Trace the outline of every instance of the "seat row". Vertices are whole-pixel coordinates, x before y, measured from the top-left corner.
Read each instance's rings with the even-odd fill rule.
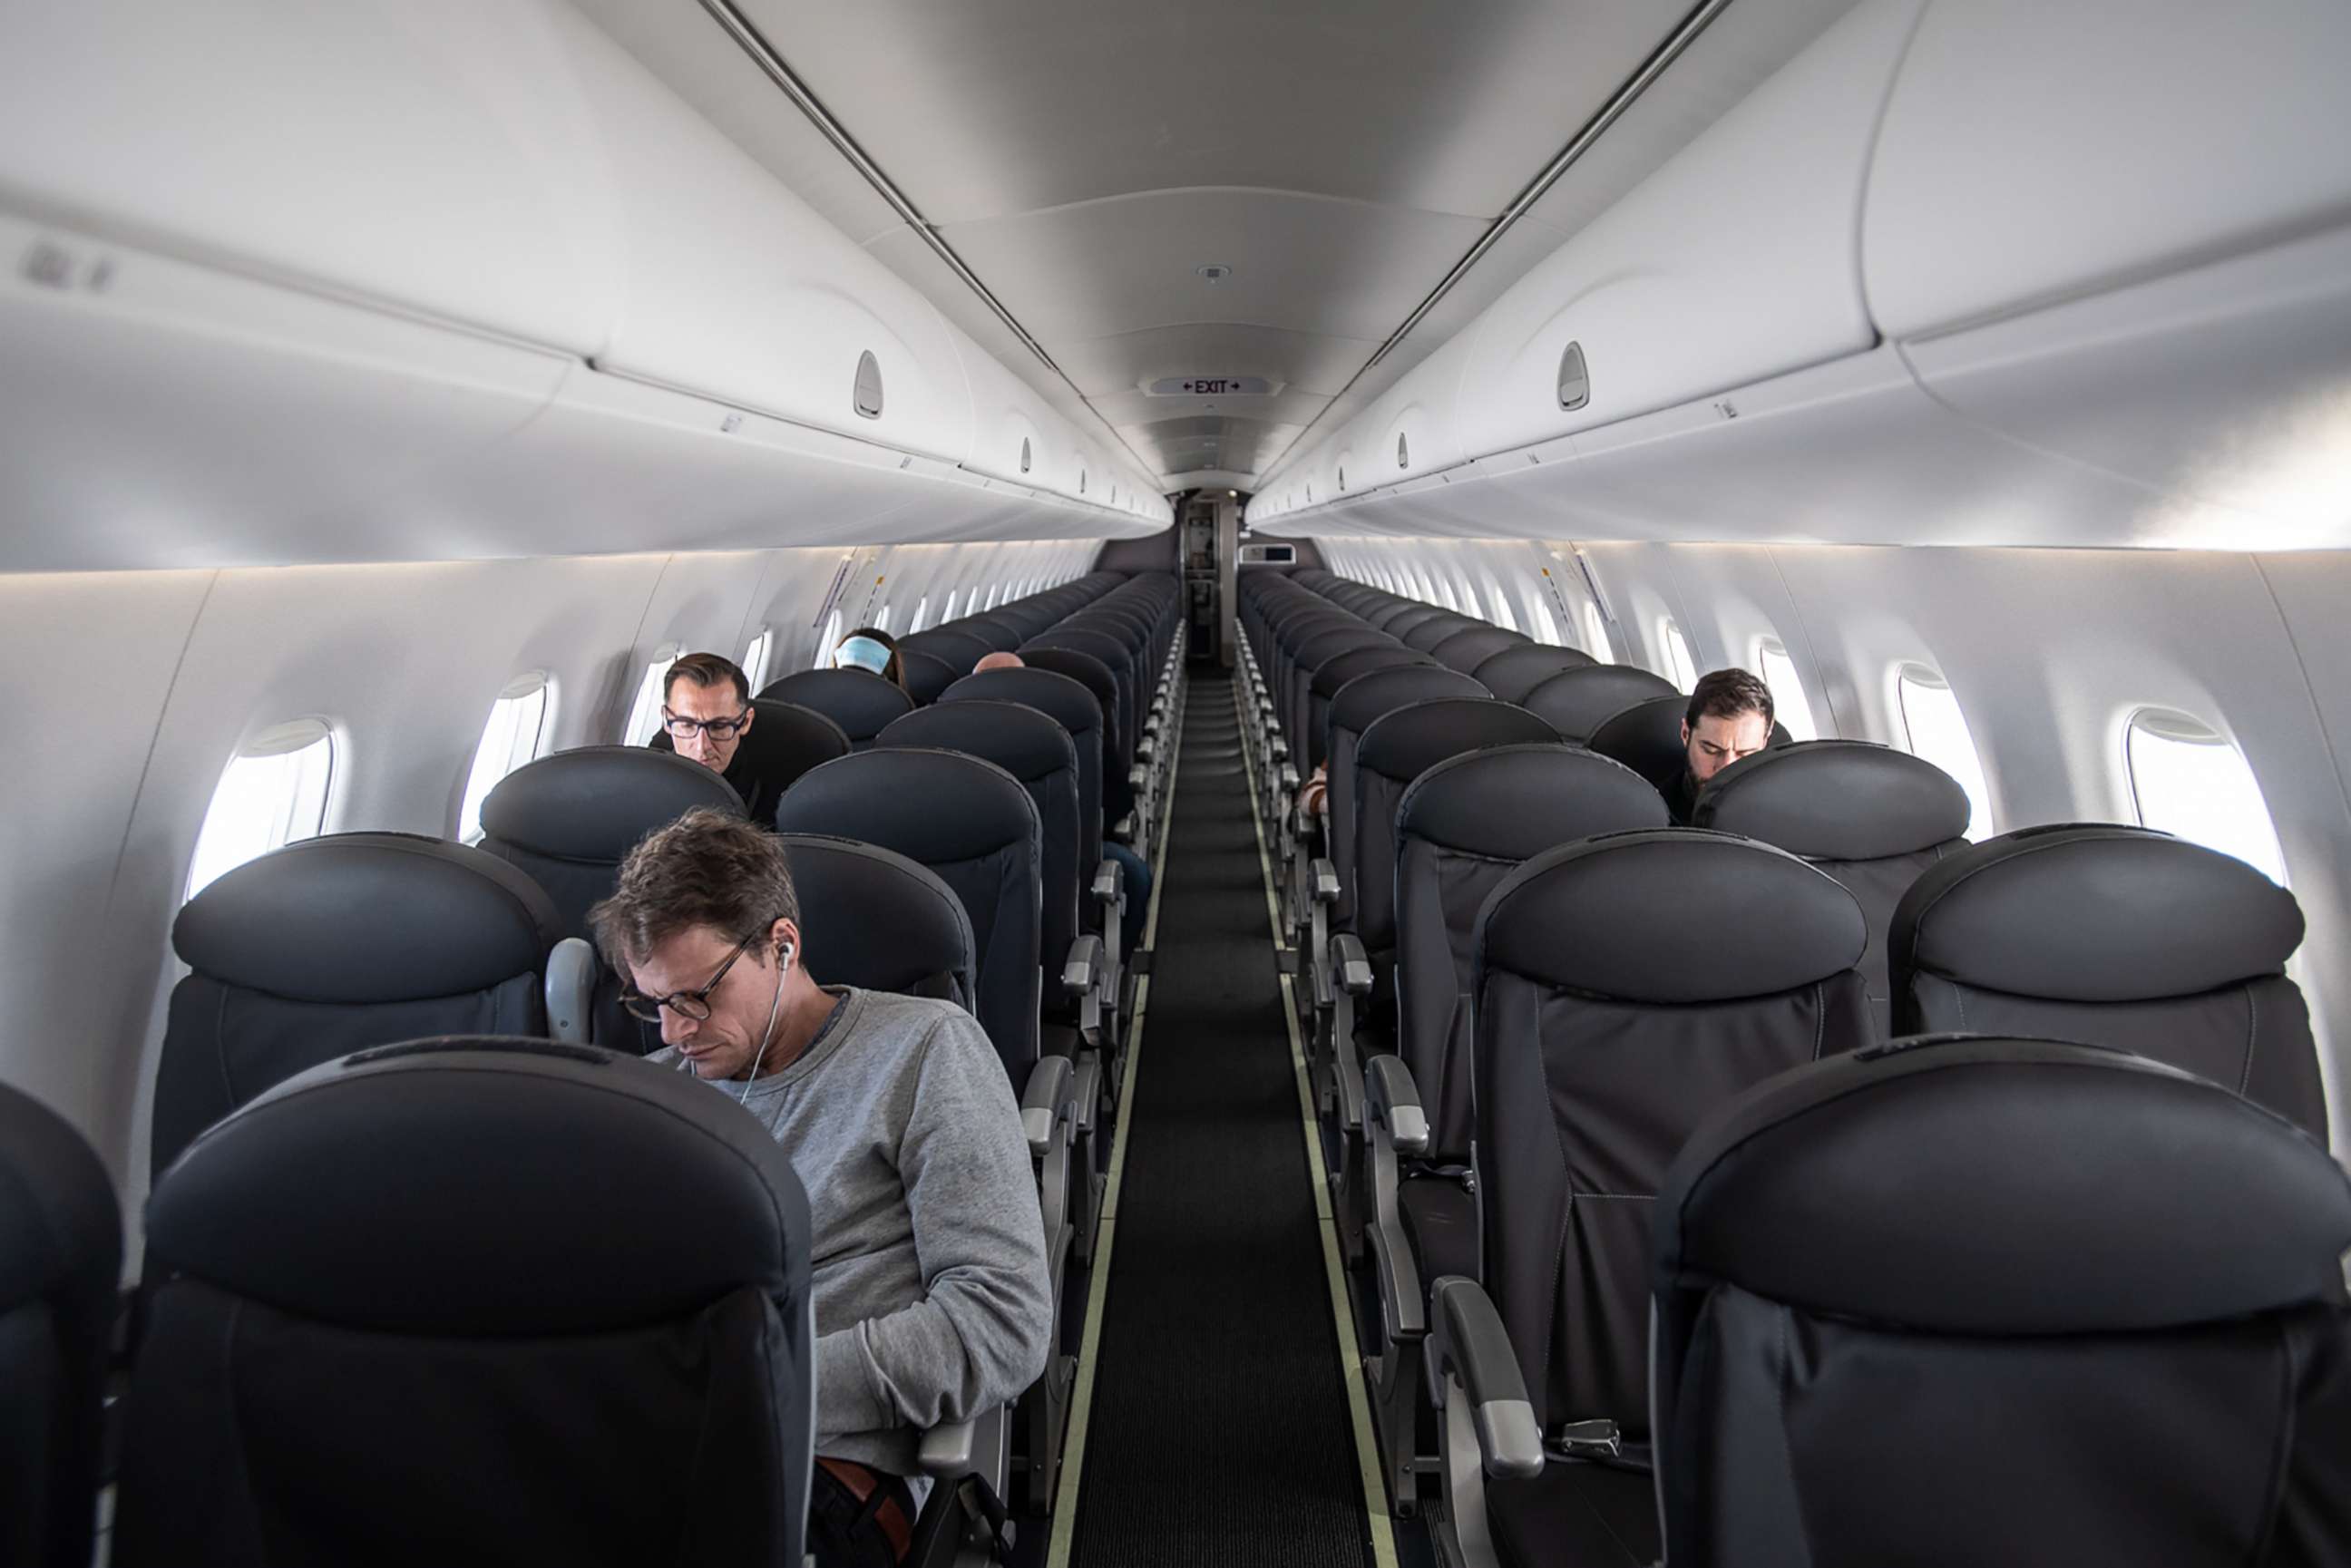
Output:
[[[2092,824],[2029,831],[1970,847],[1964,792],[1908,754],[1843,740],[1782,745],[1727,768],[1699,794],[1694,828],[1668,827],[1656,757],[1611,740],[1667,702],[1653,696],[1582,729],[1501,698],[1475,676],[1375,640],[1343,649],[1306,580],[1255,575],[1244,590],[1244,696],[1263,724],[1250,747],[1279,807],[1294,788],[1282,714],[1321,721],[1328,813],[1290,812],[1304,876],[1295,903],[1337,1211],[1380,1343],[1368,1367],[1392,1495],[1401,1512],[1436,1507],[1449,1541],[1467,1530],[1512,1563],[1652,1562],[1659,1544],[1649,1475],[1652,1230],[1668,1167],[1698,1127],[1773,1076],[1928,1030],[1991,1030],[2119,1048],[2202,1075],[2324,1141],[2326,1115],[2306,1010],[2283,966],[2303,935],[2293,896],[2236,860],[2147,830]],[[1541,1439],[1517,1471],[1468,1460],[1491,1436],[1446,1418],[1464,1370],[1443,1346],[1447,1314],[1491,1312],[1483,1375],[1507,1349]],[[1573,664],[1518,690],[1522,699],[1578,682]],[[1319,715],[1297,701],[1350,660]]]
[[[1022,1103],[1069,1346],[1076,1344],[1084,1291],[1068,1290],[1069,1265],[1090,1258],[1131,986],[1121,987],[1116,944],[1125,896],[1114,862],[1102,859],[1102,779],[1120,756],[1109,738],[1131,717],[1139,745],[1131,815],[1164,807],[1156,744],[1181,719],[1183,628],[1172,579],[1107,575],[1040,596],[1075,608],[1040,622],[1035,643],[1080,634],[1109,646],[1071,653],[1101,672],[1097,685],[1053,669],[1050,645],[1026,666],[967,674],[855,740],[858,716],[905,695],[864,671],[826,671],[818,707],[764,695],[753,728],[782,765],[801,761],[775,810],[808,923],[802,961],[823,982],[944,997],[972,1010],[996,1047]],[[652,747],[590,747],[528,763],[490,792],[478,848],[400,833],[345,832],[298,842],[221,876],[182,909],[172,940],[189,972],[173,991],[153,1097],[150,1250],[136,1323],[137,1378],[185,1376],[155,1334],[183,1268],[230,1294],[277,1301],[283,1270],[333,1271],[348,1242],[322,1243],[279,1210],[203,1196],[183,1169],[214,1128],[309,1070],[422,1054],[421,1039],[538,1037],[553,1042],[524,1078],[653,1050],[658,1034],[620,1009],[618,978],[585,940],[587,910],[612,889],[622,859],[645,835],[696,807],[740,814],[744,803],[716,772]],[[1061,1353],[1012,1418],[936,1432],[925,1455],[945,1473],[978,1472],[1025,1512],[1043,1512],[1050,1499],[1072,1364]],[[202,1232],[257,1269],[173,1260],[158,1220],[171,1194]],[[552,1131],[530,1146],[546,1180],[590,1179],[594,1209],[612,1178]],[[198,1495],[174,1485],[146,1493],[126,1474],[123,1517],[165,1518]],[[52,1479],[63,1518],[91,1499],[89,1471],[68,1464]],[[194,1443],[193,1416],[164,1399],[131,1402]],[[76,1422],[96,1408],[88,1384],[53,1390]],[[273,1179],[299,1188],[310,1166],[277,1166]],[[1029,623],[1040,608],[1025,601],[997,610]],[[433,1289],[470,1290],[436,1271]]]

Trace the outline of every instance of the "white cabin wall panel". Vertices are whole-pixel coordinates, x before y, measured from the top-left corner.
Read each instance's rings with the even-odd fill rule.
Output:
[[[240,269],[408,308],[585,355],[601,350],[619,304],[619,245],[608,168],[594,120],[566,65],[559,32],[570,12],[554,0],[352,0],[316,6],[232,0],[189,5],[149,0],[15,6],[0,63],[0,204]]]
[[[1886,334],[1907,338],[2283,237],[2351,212],[2351,140],[2343,136],[2343,64],[2351,58],[2351,10],[2335,0],[2252,0],[2219,6],[2195,0],[1935,0],[1918,28],[1887,105],[1868,184],[1862,264],[1871,312]]]
[[[36,1097],[89,1134],[107,1122],[116,1085],[132,1072],[112,1025],[123,956],[140,951],[109,919],[110,892],[127,825],[149,778],[149,756],[185,643],[214,574],[186,572],[0,576],[0,698],[10,716],[0,750],[10,780],[6,810],[0,812],[0,1080]],[[157,773],[153,789],[208,788]],[[121,1176],[120,1148],[100,1142],[110,1168]]]
[[[1810,631],[1782,576],[1777,552],[1768,546],[1671,546],[1667,557],[1696,628],[1686,622],[1701,671],[1733,666],[1761,674],[1755,652],[1760,639],[1774,638],[1784,647],[1803,686],[1803,695],[1819,735],[1823,737],[1886,738],[1868,732],[1859,722],[1859,697],[1849,671],[1823,664],[1815,653]]]

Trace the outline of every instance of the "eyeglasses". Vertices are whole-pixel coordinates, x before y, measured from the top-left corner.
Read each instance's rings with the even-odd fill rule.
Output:
[[[713,1013],[709,999],[736,962],[762,933],[755,932],[739,942],[706,984],[697,990],[678,992],[658,998],[647,997],[632,988],[624,990],[620,1000],[627,1012],[644,1022],[660,1023],[662,1009],[668,1008],[691,1021],[706,1021]]]
[[[728,717],[700,719],[679,716],[664,706],[662,710],[664,727],[673,738],[682,740],[690,738],[699,730],[713,739],[722,741],[735,737],[749,720],[748,711]]]

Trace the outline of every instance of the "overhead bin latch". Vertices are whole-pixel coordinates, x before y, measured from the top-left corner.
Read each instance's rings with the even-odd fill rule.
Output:
[[[1557,389],[1560,408],[1563,411],[1581,409],[1588,403],[1590,397],[1590,381],[1584,354],[1579,341],[1570,341],[1562,352],[1558,373]]]

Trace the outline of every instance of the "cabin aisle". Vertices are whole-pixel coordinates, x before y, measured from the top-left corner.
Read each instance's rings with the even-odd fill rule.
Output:
[[[1291,1568],[1360,1568],[1371,1561],[1365,1508],[1310,1173],[1302,1147],[1299,1103],[1230,682],[1196,664],[1186,715],[1140,1056],[1071,1559],[1080,1568],[1263,1564]]]

